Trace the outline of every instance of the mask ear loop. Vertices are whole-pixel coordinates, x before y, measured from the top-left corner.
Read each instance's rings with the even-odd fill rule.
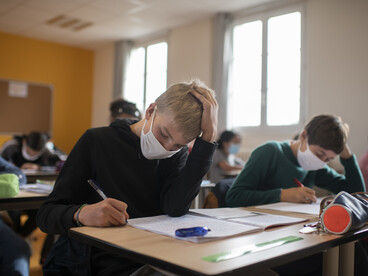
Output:
[[[155,116],[156,106],[152,115],[153,116],[151,125],[149,131],[147,133],[151,132],[152,130],[153,125],[153,121]],[[142,132],[145,136],[146,134],[144,133],[144,129],[146,124],[148,120],[146,118],[144,124],[142,128]]]
[[[156,107],[155,106],[152,116],[152,120],[150,128],[150,133],[152,131],[154,118],[155,118]]]

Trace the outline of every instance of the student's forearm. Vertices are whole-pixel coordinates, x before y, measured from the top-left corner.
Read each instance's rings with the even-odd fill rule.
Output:
[[[280,197],[281,189],[276,189],[264,191],[256,191],[244,189],[230,189],[226,195],[226,204],[230,207],[243,207],[275,203],[280,201]]]
[[[345,169],[345,175],[347,187],[347,192],[358,192],[365,191],[365,186],[363,177],[359,168],[358,162],[357,161],[355,155],[352,155],[351,158],[345,160],[341,160],[342,163]]]
[[[350,158],[346,159],[341,159],[341,163],[344,166],[345,172],[344,176],[338,173],[332,169],[328,169],[328,171],[320,174],[316,180],[316,184],[320,187],[324,188],[336,194],[341,191],[345,191],[350,193],[355,192],[365,191],[364,179],[363,178],[358,165],[355,155]]]
[[[165,179],[169,186],[164,195],[162,203],[163,211],[171,216],[180,216],[187,213],[193,200],[199,192],[201,183],[210,166],[212,161],[212,157],[217,145],[212,143],[207,143],[201,139],[197,139],[192,151],[183,167],[177,176]]]
[[[45,203],[39,210],[37,216],[37,224],[42,231],[51,234],[67,234],[69,229],[76,226],[73,220],[73,216],[79,207],[78,205],[70,205],[56,204],[50,201]]]
[[[171,216],[180,216],[186,214],[188,211],[192,202],[199,192],[200,188],[200,185],[205,174],[209,168],[210,164],[207,160],[200,160],[197,158],[190,157],[187,163],[183,169],[178,177],[172,179],[166,180],[171,184],[169,188],[166,192],[162,204],[163,212]]]

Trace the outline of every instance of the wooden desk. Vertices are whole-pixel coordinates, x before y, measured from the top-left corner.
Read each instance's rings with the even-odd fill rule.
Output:
[[[302,228],[303,224],[299,224],[252,234],[245,235],[199,244],[192,243],[134,228],[128,225],[120,227],[101,228],[93,227],[70,228],[69,236],[77,240],[141,263],[148,264],[182,275],[222,275],[227,274],[240,275],[261,268],[271,268],[321,252],[325,251],[323,275],[351,275],[351,256],[346,258],[347,252],[351,252],[353,241],[368,236],[368,227],[359,230],[342,236],[335,235],[301,234],[297,231]],[[273,248],[217,263],[212,263],[201,260],[202,257],[223,252],[249,244],[262,243],[291,235],[300,236],[303,240]],[[346,257],[341,259],[339,268],[339,249],[341,256]]]
[[[34,209],[38,209],[46,199],[48,195],[38,193],[30,192],[22,190],[20,190],[17,196],[9,198],[0,198],[0,210],[21,210]]]
[[[43,180],[54,181],[56,180],[58,176],[58,172],[46,172],[39,171],[35,172],[26,172],[25,174],[27,178],[27,183],[35,183],[37,179],[38,180]]]
[[[234,178],[238,176],[241,172],[243,170],[231,170],[233,171],[229,171],[225,172],[224,177],[225,178]]]

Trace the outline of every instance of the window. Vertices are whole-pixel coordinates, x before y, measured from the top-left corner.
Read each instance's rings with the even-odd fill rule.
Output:
[[[129,62],[127,69],[126,79],[124,83],[124,98],[129,101],[136,103],[138,109],[144,111],[150,103],[154,102],[156,98],[166,90],[167,82],[167,56],[168,48],[166,42],[162,42],[153,44],[143,47],[134,48],[131,52]]]
[[[228,127],[258,127],[263,128],[281,126],[299,126],[301,122],[301,38],[301,11],[294,12],[275,16],[261,17],[233,27],[233,53],[229,77],[227,120]]]

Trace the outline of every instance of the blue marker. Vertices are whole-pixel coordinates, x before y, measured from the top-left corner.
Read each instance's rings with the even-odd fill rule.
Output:
[[[200,236],[204,236],[211,230],[206,227],[193,227],[191,228],[184,228],[178,229],[175,231],[175,235],[179,237],[183,237]]]

